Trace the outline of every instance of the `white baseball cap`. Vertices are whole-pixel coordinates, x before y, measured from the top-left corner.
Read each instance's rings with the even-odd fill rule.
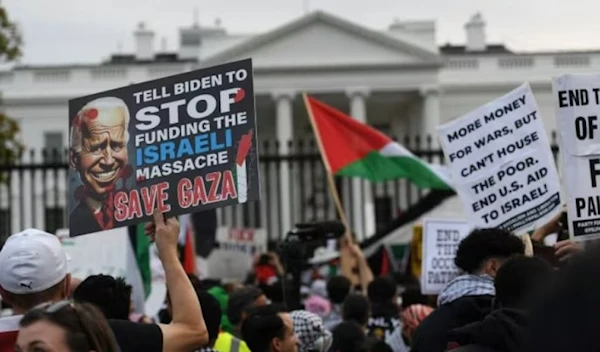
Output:
[[[25,294],[41,292],[57,284],[68,275],[68,258],[59,240],[55,235],[36,229],[28,229],[8,237],[0,253],[0,285],[4,290],[16,294]]]

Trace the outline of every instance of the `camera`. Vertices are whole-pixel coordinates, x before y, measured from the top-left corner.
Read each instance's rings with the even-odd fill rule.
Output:
[[[301,274],[304,269],[308,267],[308,260],[316,248],[330,239],[337,239],[344,235],[346,228],[340,221],[325,221],[323,222],[303,223],[295,225],[295,228],[288,232],[284,240],[279,247],[279,251],[286,274],[282,281],[283,289],[285,293],[285,303],[289,309],[301,309],[300,289],[301,285]],[[291,285],[289,290],[284,286]],[[291,280],[287,278],[291,275]]]

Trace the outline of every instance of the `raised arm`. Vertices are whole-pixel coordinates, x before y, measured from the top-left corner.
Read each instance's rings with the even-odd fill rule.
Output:
[[[205,346],[209,342],[208,333],[201,307],[194,289],[178,258],[177,247],[179,232],[179,222],[174,218],[165,219],[163,213],[155,212],[154,217],[154,222],[145,228],[156,243],[158,250],[158,254],[164,268],[167,287],[172,307],[172,323],[159,325],[163,334],[163,351],[192,351]]]

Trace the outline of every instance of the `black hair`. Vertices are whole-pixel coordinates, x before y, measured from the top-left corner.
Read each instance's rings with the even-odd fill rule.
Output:
[[[479,270],[487,259],[494,258],[507,258],[519,254],[524,254],[525,248],[521,239],[504,230],[495,228],[474,229],[466,238],[464,238],[459,244],[455,259],[455,265],[459,268],[468,273],[473,274]]]
[[[376,341],[369,350],[369,352],[394,352],[392,348],[386,343],[383,341]]]
[[[397,284],[401,286],[409,288],[410,287],[420,287],[420,283],[418,279],[411,275],[406,273],[399,272],[395,272],[394,274],[393,272],[393,277]]]
[[[65,331],[65,341],[70,351],[92,351],[115,352],[120,351],[112,331],[108,324],[107,320],[103,318],[102,314],[95,306],[85,303],[71,303],[63,301],[54,305],[64,304],[64,306],[54,311],[52,303],[48,307],[42,308],[32,309],[24,315],[20,322],[21,330],[39,321],[46,321],[59,327]]]
[[[388,277],[376,277],[368,286],[368,296],[369,300],[372,304],[376,302],[379,303],[388,302],[388,303],[392,301],[396,295],[397,291],[397,287],[396,282],[392,279]]]
[[[414,287],[406,290],[401,294],[402,300],[402,308],[405,309],[412,305],[416,304],[429,305],[429,300],[427,296],[423,295],[419,287]]]
[[[341,304],[348,295],[350,293],[352,284],[349,279],[344,276],[334,276],[328,280],[326,287],[328,297],[331,302],[335,304]]]
[[[188,277],[195,291],[202,310],[202,314],[206,325],[209,337],[209,345],[212,346],[215,342],[219,335],[222,317],[222,310],[219,301],[212,295],[203,289],[199,279],[196,282],[197,277],[188,273]],[[167,308],[159,312],[159,320],[164,324],[169,324],[173,320]],[[171,304],[169,295],[167,292],[167,300],[169,304]]]
[[[101,275],[93,275],[83,280],[73,293],[73,299],[78,302],[85,303],[90,303],[99,308],[107,319],[129,320],[132,287],[126,283],[125,279],[121,277],[115,278],[111,276],[99,274]]]
[[[271,302],[276,303],[283,303],[284,301],[284,293],[283,286],[278,282],[275,283],[271,285],[261,284],[257,285],[263,292],[264,294]]]
[[[553,268],[546,262],[541,259],[523,256],[517,256],[507,260],[497,272],[494,283],[496,292],[496,303],[503,307],[521,309],[528,309],[534,301],[536,295],[540,289],[545,289],[553,272]]]
[[[332,330],[332,345],[329,351],[336,352],[365,352],[365,333],[360,325],[353,321],[347,321],[339,324]]]
[[[202,280],[198,279],[200,278],[194,274],[188,273],[187,275],[192,285],[196,291],[205,290],[209,288],[206,288]]]
[[[198,300],[202,309],[202,313],[208,331],[209,339],[209,345],[212,346],[217,339],[220,331],[222,313],[220,305],[216,298],[215,299],[212,295],[205,291],[197,291]]]
[[[343,303],[342,310],[342,317],[344,321],[353,321],[357,323],[362,326],[366,325],[368,321],[370,314],[370,307],[369,302],[365,296],[358,294],[351,294],[346,297]]]
[[[281,305],[275,304],[271,304],[254,308],[250,310],[249,315],[242,324],[241,331],[242,337],[249,349],[253,352],[268,352],[271,342],[275,338],[283,338],[285,334],[285,327],[284,322],[279,314],[286,312],[285,308]]]
[[[243,317],[243,313],[246,313],[254,307],[256,299],[265,293],[260,288],[250,285],[248,285],[241,288],[234,290],[229,296],[226,315],[232,324],[237,325],[242,322]]]
[[[219,288],[222,284],[222,283],[220,279],[202,279],[204,280],[200,280],[200,286],[202,289],[203,290],[210,290],[211,288],[219,286]]]

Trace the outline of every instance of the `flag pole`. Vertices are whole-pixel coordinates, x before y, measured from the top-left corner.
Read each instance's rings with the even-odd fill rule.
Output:
[[[302,94],[304,102],[315,137],[319,149],[321,154],[323,163],[326,169],[326,171],[329,189],[334,201],[339,216],[346,230],[345,236],[350,237],[349,234],[350,227],[347,220],[343,206],[340,199],[339,194],[335,185],[335,181],[329,164],[325,157],[322,141],[315,122],[313,113],[309,103],[306,93]]]

